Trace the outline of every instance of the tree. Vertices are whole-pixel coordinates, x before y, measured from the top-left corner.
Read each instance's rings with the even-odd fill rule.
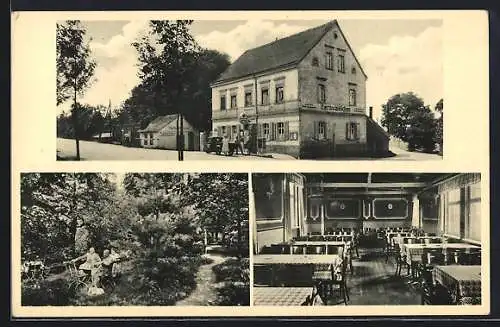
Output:
[[[443,99],[440,99],[436,105],[435,107],[435,111],[439,114],[439,116],[436,120],[435,138],[435,142],[440,145],[439,146],[439,152],[442,156],[443,150]]]
[[[80,161],[79,136],[79,112],[81,108],[78,103],[77,96],[82,94],[91,84],[96,65],[95,61],[90,56],[90,48],[88,43],[85,39],[86,30],[78,20],[69,20],[62,24],[57,24],[56,47],[57,86],[56,90],[57,98],[57,106],[73,97],[72,114],[72,119],[74,128],[76,145],[76,159]]]
[[[57,261],[74,255],[75,237],[78,219],[83,219],[91,232],[91,241],[98,246],[102,243],[102,211],[110,205],[114,187],[105,174],[85,173],[29,173],[21,175],[21,230],[23,257],[30,258],[37,256]]]
[[[429,107],[425,105],[423,99],[412,92],[393,95],[382,107],[382,114],[381,125],[387,128],[388,133],[408,143],[408,148],[411,152],[416,148],[422,148],[428,151],[433,150],[434,145],[432,141],[434,132],[434,120],[433,115]]]
[[[232,174],[200,174],[190,178],[187,184],[187,188],[182,192],[182,198],[186,204],[193,205],[200,219],[200,226],[210,231],[223,234],[223,242],[230,247],[235,247],[239,256],[248,256],[248,182],[246,174]]]

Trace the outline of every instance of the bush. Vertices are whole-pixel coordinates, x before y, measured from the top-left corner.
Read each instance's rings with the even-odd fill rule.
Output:
[[[212,268],[215,275],[216,282],[220,283],[220,285],[217,289],[217,296],[216,305],[230,305],[234,306],[245,305],[249,305],[250,298],[249,297],[249,291],[250,287],[249,282],[249,259],[245,258],[241,259],[234,258],[230,258]]]
[[[58,279],[53,281],[42,281],[36,284],[31,284],[23,283],[21,287],[22,291],[21,302],[23,306],[63,306],[70,305],[75,296],[75,292],[73,288],[69,288],[65,279]]]

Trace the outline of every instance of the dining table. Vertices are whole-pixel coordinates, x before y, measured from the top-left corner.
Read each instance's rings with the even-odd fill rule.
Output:
[[[340,256],[335,254],[274,254],[260,254],[253,257],[253,263],[256,264],[287,265],[285,264],[296,265],[319,264],[332,264],[336,261],[340,259]]]
[[[470,244],[462,243],[433,243],[429,244],[403,244],[401,250],[402,248],[402,254],[406,255],[406,259],[408,264],[417,263],[422,261],[422,255],[425,249],[441,249],[444,251],[447,249],[476,249],[481,247],[479,246]]]
[[[397,244],[401,247],[404,243],[404,239],[421,240],[427,240],[425,239],[432,240],[442,240],[441,237],[433,236],[395,236],[397,237],[393,237],[393,243],[396,244]]]
[[[306,300],[307,296],[312,295],[312,287],[253,287],[253,306],[300,306]]]
[[[446,266],[435,266],[432,271],[433,279],[438,283],[446,287],[451,293],[455,301],[459,301],[460,299],[465,297],[477,299],[481,297],[481,266],[479,265],[468,266],[460,265],[448,265]]]

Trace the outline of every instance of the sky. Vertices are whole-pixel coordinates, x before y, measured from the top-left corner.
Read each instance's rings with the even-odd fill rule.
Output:
[[[443,77],[442,20],[431,20],[415,19],[395,20],[352,19],[338,21],[340,26],[368,77],[367,84],[367,106],[374,106],[374,117],[378,120],[380,116],[381,105],[391,96],[398,93],[412,91],[424,99],[424,102],[432,108],[443,96]],[[137,73],[137,53],[131,45],[147,28],[148,21],[82,21],[87,28],[87,35],[91,38],[90,47],[97,64],[95,75],[96,79],[80,101],[93,105],[107,105],[110,100],[114,108],[130,96],[131,89],[140,82]],[[327,22],[326,20],[279,20],[217,21],[194,21],[190,29],[195,39],[201,46],[227,53],[233,61],[246,50]],[[64,110],[68,111],[70,103],[66,103],[58,107],[58,113]]]

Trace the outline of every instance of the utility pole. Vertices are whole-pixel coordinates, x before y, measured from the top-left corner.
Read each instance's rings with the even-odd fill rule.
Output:
[[[254,78],[255,102],[255,111],[256,119],[255,117],[256,131],[256,136],[257,150],[257,154],[260,154],[261,151],[259,141],[259,131],[258,112],[258,108],[257,83],[257,78],[254,74]]]

